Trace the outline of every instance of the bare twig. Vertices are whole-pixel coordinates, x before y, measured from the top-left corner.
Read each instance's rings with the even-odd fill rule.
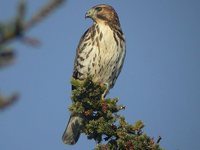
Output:
[[[16,102],[17,98],[18,100],[19,95],[17,94],[18,93],[14,94],[8,97],[4,97],[0,95],[0,110],[3,109],[4,109],[11,105],[15,102]]]
[[[29,21],[25,21],[24,19],[26,10],[25,0],[21,0],[19,4],[18,9],[17,15],[15,20],[11,22],[4,24],[0,24],[0,45],[2,45],[15,38],[19,37],[23,37],[23,33],[34,26],[45,18],[66,0],[52,0],[44,6],[38,11],[33,15]]]
[[[54,10],[66,0],[53,0],[48,4],[46,5],[42,8],[28,21],[24,23],[24,30],[27,30],[32,27],[37,23],[44,19],[46,17]]]
[[[15,59],[15,52],[12,50],[14,49],[3,47],[0,46],[0,50],[1,48],[0,53],[0,68],[4,67],[13,63]]]
[[[30,44],[33,46],[37,46],[41,43],[37,40],[29,37],[24,36],[24,32],[25,32],[41,21],[57,8],[66,0],[52,0],[35,13],[27,22],[25,21],[26,7],[25,0],[20,0],[19,5],[17,11],[17,15],[13,21],[5,23],[0,23],[0,69],[3,67],[8,65],[12,63],[15,57],[15,53],[13,49],[9,48],[6,47],[7,43],[14,39],[18,38],[20,37],[23,42]],[[18,94],[13,94],[13,95],[6,97],[0,95],[0,109],[3,109],[12,104],[18,99]]]
[[[158,144],[159,144],[162,138],[163,137],[159,136],[157,141],[155,142]]]

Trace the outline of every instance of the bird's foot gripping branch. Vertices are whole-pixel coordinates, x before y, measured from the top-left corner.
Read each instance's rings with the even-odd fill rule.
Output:
[[[110,99],[110,98],[105,99],[101,99],[102,94],[103,94],[106,87],[103,87],[96,83],[92,82],[91,78],[89,78],[84,81],[76,80],[73,78],[70,83],[73,85],[74,89],[72,92],[72,104],[69,108],[72,114],[80,114],[84,116],[84,126],[81,132],[87,135],[88,139],[93,139],[98,142],[98,144],[95,149],[100,150],[119,150],[162,150],[159,145],[159,142],[155,142],[154,139],[146,135],[142,130],[144,126],[143,121],[138,121],[134,124],[130,124],[126,122],[124,117],[118,114],[119,110],[125,109],[125,107],[117,104],[118,100],[117,98]],[[160,139],[157,140],[160,141]]]

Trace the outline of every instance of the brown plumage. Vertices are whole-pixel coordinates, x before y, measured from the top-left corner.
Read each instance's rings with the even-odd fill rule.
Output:
[[[108,91],[113,87],[118,76],[121,71],[123,64],[125,56],[125,40],[120,24],[118,16],[114,9],[108,5],[102,4],[93,7],[87,11],[86,16],[90,18],[94,21],[93,25],[85,32],[81,38],[77,49],[76,56],[74,64],[74,68],[73,77],[80,80],[84,80],[89,76],[91,76],[94,82],[104,83],[108,85]],[[62,139],[65,144],[75,144],[79,138],[84,118],[80,115],[71,115],[66,129],[63,135]]]

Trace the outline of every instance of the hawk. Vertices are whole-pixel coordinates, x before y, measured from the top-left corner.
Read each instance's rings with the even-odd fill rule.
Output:
[[[121,71],[123,65],[126,52],[125,47],[125,40],[124,35],[122,31],[118,16],[116,12],[113,7],[105,4],[100,4],[89,9],[86,13],[85,17],[93,19],[93,24],[83,35],[80,40],[79,44],[77,48],[76,55],[74,63],[74,67],[73,76],[76,79],[83,80],[90,76],[92,78],[93,82],[97,82],[106,84],[108,88],[108,92],[114,85],[117,78]],[[67,127],[64,132],[62,139],[65,144],[74,144],[78,141],[83,124],[84,118],[77,114],[72,114],[68,122]]]

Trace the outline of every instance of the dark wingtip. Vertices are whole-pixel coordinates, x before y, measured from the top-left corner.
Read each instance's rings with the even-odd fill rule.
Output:
[[[72,140],[69,140],[65,138],[67,137],[63,137],[62,140],[64,144],[72,145],[76,144],[76,141]]]

